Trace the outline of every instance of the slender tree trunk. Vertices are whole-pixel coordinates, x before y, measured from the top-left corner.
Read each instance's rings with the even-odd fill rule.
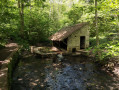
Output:
[[[22,5],[21,10],[21,30],[23,34],[24,31],[24,3],[22,1],[21,7]]]
[[[29,0],[30,6],[29,5],[30,14],[31,18],[32,17],[31,12],[32,7],[31,4],[31,2],[33,1]],[[29,30],[28,33],[28,38],[30,39],[31,30]],[[30,28],[32,28],[30,24],[29,27]]]
[[[95,0],[95,24],[96,36],[96,40],[97,52],[98,58],[96,59],[101,60],[101,54],[99,48],[99,36],[98,23],[98,19],[97,6],[97,0]]]
[[[118,35],[119,37],[119,24],[118,20],[119,22],[118,14],[117,12],[116,16],[116,20],[117,26],[117,38],[119,39]]]
[[[97,13],[97,0],[95,0],[95,24],[96,36],[96,42],[97,48],[99,45],[99,35],[98,26]]]
[[[24,37],[24,2],[22,0],[18,0],[18,5],[20,18],[20,34],[23,39]]]
[[[58,6],[57,10],[58,14],[58,18],[59,18],[60,10],[59,11],[60,5],[60,0],[58,0]]]
[[[50,16],[51,18],[52,8],[51,0],[49,0],[50,6],[49,18]]]
[[[55,5],[55,0],[53,0],[53,14],[55,10],[55,6],[54,3]]]

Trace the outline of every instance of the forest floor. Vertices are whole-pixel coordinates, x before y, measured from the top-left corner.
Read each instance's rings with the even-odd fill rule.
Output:
[[[4,64],[4,61],[15,49],[19,46],[15,43],[11,42],[7,44],[6,43],[5,48],[1,49],[0,52],[0,68],[3,62]]]

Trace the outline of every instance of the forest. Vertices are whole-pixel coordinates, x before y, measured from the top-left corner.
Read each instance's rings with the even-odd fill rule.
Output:
[[[0,3],[0,42],[1,48],[10,40],[12,40],[18,43],[27,49],[31,45],[37,45],[38,43],[49,42],[48,37],[50,36],[57,31],[66,26],[68,26],[83,22],[89,22],[90,24],[90,47],[89,49],[93,48],[95,53],[95,51],[108,50],[108,54],[107,52],[100,53],[101,59],[105,58],[109,58],[111,56],[118,56],[119,46],[118,38],[119,20],[118,10],[119,6],[119,1],[117,0],[98,0],[96,6],[94,0],[1,0]],[[97,45],[96,47],[94,46]]]
[[[0,86],[2,85],[3,81],[8,80],[8,90],[27,90],[25,89],[34,90],[81,90],[118,90],[119,86],[119,82],[118,78],[114,79],[114,72],[119,76],[119,0],[0,0],[0,69]],[[39,47],[39,46],[47,47],[52,47],[52,42],[49,37],[63,28],[79,24],[83,22],[88,23],[89,31],[89,47],[84,50],[88,53],[89,57],[85,56],[81,56],[75,57],[69,55],[67,56],[62,56],[61,52],[57,54],[58,61],[54,60],[54,56],[51,60],[52,55],[50,58],[37,58],[33,56],[37,55],[32,53],[32,46]],[[5,74],[2,74],[3,70],[2,65],[6,64],[6,61],[2,60],[4,56],[10,56],[6,55],[16,50],[14,48],[10,48],[10,45],[17,46],[16,44],[18,44],[19,49],[15,55],[8,65],[4,65],[8,67],[8,76],[6,80],[1,79]],[[107,69],[112,73],[106,73],[96,68],[97,67],[101,69]],[[93,60],[93,64],[89,62]],[[62,86],[62,81],[64,83]],[[6,88],[2,90],[7,90]],[[9,45],[9,43],[13,43]],[[3,89],[0,87],[1,90]],[[62,60],[59,59],[64,59]]]

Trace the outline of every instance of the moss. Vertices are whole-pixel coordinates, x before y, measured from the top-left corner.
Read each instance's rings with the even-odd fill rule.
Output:
[[[19,61],[20,55],[19,57],[19,52],[16,52],[11,59],[9,64],[8,65],[8,90],[12,90],[11,89],[12,82],[13,80],[12,81],[13,73]]]

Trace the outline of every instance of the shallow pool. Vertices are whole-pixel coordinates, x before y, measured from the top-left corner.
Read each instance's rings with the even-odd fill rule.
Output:
[[[57,61],[58,62],[53,63],[53,60],[48,58],[44,59],[37,58],[33,56],[25,58],[24,59],[20,61],[20,62],[14,73],[13,77],[13,81],[12,88],[14,90],[119,90],[119,80],[117,77],[113,77],[104,71],[101,70],[94,65],[96,64],[91,63],[91,59],[86,57],[65,57],[65,59],[62,63]]]

